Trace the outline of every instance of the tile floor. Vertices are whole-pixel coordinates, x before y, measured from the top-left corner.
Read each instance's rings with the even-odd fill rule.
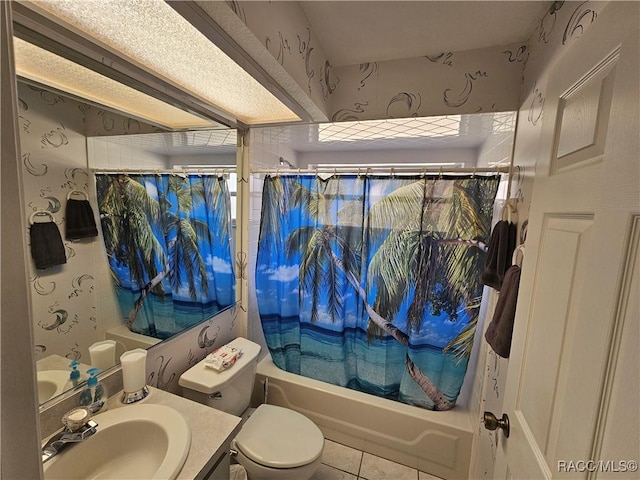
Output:
[[[310,480],[439,480],[438,478],[417,470],[352,448],[326,439],[322,464]]]

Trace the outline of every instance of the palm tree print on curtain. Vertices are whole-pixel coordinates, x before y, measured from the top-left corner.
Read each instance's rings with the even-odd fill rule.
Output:
[[[260,316],[267,343],[275,364],[285,370],[338,385],[434,410],[447,410],[454,406],[462,384],[472,346],[481,300],[482,286],[479,279],[490,234],[493,206],[500,176],[386,177],[346,175],[325,179],[308,175],[265,177],[256,274],[256,286]]]
[[[235,281],[231,261],[230,222],[230,198],[225,178],[214,176],[157,174],[153,175],[118,175],[98,174],[96,179],[100,216],[105,245],[120,308],[127,324],[132,331],[163,339],[211,317],[234,302]]]

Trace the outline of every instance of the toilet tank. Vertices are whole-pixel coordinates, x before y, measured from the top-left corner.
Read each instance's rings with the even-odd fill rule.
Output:
[[[205,366],[204,360],[195,365],[181,375],[179,383],[183,390],[184,397],[234,415],[240,416],[249,405],[254,383],[257,366],[258,355],[261,349],[259,345],[239,336],[227,345],[239,349],[243,353],[233,366],[221,372]]]

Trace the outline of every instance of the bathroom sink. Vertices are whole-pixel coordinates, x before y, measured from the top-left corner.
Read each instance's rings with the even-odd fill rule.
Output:
[[[182,468],[189,452],[191,440],[191,430],[182,415],[172,408],[161,405],[149,404],[121,406],[93,417],[98,426],[95,434],[83,441],[67,448],[44,464],[44,479],[50,479],[175,479]]]
[[[41,404],[65,391],[65,387],[69,379],[69,371],[63,370],[45,370],[37,372],[37,382],[39,403]]]

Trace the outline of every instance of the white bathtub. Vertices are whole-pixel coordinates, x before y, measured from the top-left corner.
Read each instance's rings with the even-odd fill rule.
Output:
[[[138,348],[147,349],[162,341],[160,339],[132,332],[126,325],[122,324],[105,331],[105,340],[116,340],[116,362],[119,362],[120,356],[126,351]]]
[[[284,371],[275,366],[269,355],[258,364],[253,400],[255,405],[262,403],[265,378],[268,378],[268,403],[283,406],[301,412],[317,424],[327,439],[403,464],[445,479],[468,479],[473,434],[468,412],[459,407],[443,412],[430,411],[329,384]]]

